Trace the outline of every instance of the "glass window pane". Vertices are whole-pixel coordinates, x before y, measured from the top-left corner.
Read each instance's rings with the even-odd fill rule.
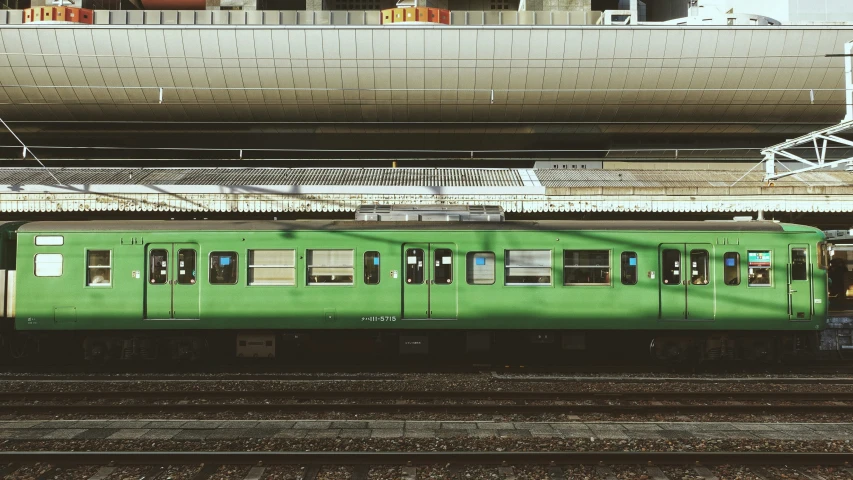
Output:
[[[610,285],[609,250],[564,250],[564,285]]]
[[[248,285],[295,285],[295,249],[283,249],[281,250],[249,250]]]
[[[793,248],[791,251],[791,259],[792,263],[791,268],[791,280],[807,280],[807,257],[806,250],[802,248]]]
[[[165,284],[168,279],[168,252],[164,249],[151,249],[149,256],[149,283],[154,284]]]
[[[295,285],[295,268],[289,267],[269,267],[267,268],[252,268],[249,272],[249,285]]]
[[[765,287],[771,285],[772,256],[770,251],[748,251],[748,286],[753,287]]]
[[[439,285],[446,285],[452,283],[453,266],[452,257],[453,252],[449,249],[435,249],[434,252],[434,284]]]
[[[364,277],[364,283],[370,285],[377,285],[380,281],[380,253],[375,251],[370,251],[364,253],[364,269],[363,273]]]
[[[212,284],[237,284],[237,262],[238,258],[236,252],[212,252],[209,257],[210,261],[209,266],[209,282]]]
[[[724,254],[724,284],[733,286],[741,284],[740,269],[740,262],[739,253],[733,252],[728,252]]]
[[[196,283],[196,261],[197,255],[195,249],[180,249],[178,252],[178,276],[178,283],[190,285]]]
[[[354,250],[308,250],[306,255],[307,259],[308,285],[326,284],[352,284],[354,272],[353,260]]]
[[[469,252],[466,257],[466,279],[468,284],[483,285],[491,285],[495,283],[495,254],[492,252]]]
[[[681,251],[672,249],[665,249],[662,253],[662,280],[665,285],[680,285],[681,281]]]
[[[623,252],[621,255],[620,267],[621,273],[621,283],[625,285],[636,285],[638,281],[638,275],[637,277],[638,267],[637,263],[638,258],[636,252]]]
[[[109,286],[111,283],[111,250],[92,250],[87,252],[87,286]]]
[[[58,277],[62,275],[63,267],[63,258],[62,254],[36,254],[34,258],[34,272],[36,277]]]
[[[424,280],[424,250],[417,248],[411,248],[406,250],[406,282],[409,284],[423,284]]]
[[[505,283],[508,285],[550,285],[551,281],[551,250],[507,250],[505,253]]]
[[[707,285],[709,282],[709,267],[709,253],[705,250],[692,250],[690,253],[691,268],[690,283],[693,285]]]

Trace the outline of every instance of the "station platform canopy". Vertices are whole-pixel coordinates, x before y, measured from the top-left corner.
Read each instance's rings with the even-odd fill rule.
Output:
[[[683,171],[547,169],[383,168],[4,168],[0,170],[0,212],[236,212],[269,213],[352,212],[365,204],[494,205],[515,213],[566,212],[613,212],[617,213],[672,212],[717,213],[735,212],[790,212],[853,213],[853,173],[840,169],[805,173],[781,179],[772,185],[764,181],[762,171],[687,170]]]
[[[41,157],[104,156],[104,152],[125,158],[176,155],[168,149],[203,150],[210,156],[232,156],[236,150],[268,149],[267,158],[336,158],[346,154],[424,156],[488,149],[546,156],[558,151],[574,157],[601,156],[615,149],[647,146],[694,151],[713,146],[761,148],[837,123],[844,114],[844,60],[825,56],[840,53],[853,36],[852,25],[714,26],[572,24],[570,16],[558,22],[553,14],[529,24],[488,23],[486,11],[474,25],[468,12],[447,25],[354,25],[350,14],[342,24],[302,24],[298,15],[292,19],[245,16],[243,24],[167,24],[165,15],[134,18],[128,12],[95,11],[94,25],[8,24],[0,25],[0,117]],[[20,146],[0,131],[0,157],[19,158]]]

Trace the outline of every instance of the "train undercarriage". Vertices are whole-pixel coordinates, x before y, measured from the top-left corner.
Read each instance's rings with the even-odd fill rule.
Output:
[[[241,359],[292,364],[301,362],[338,364],[383,362],[389,360],[428,364],[462,362],[533,364],[629,364],[638,360],[675,364],[721,363],[729,362],[776,363],[792,359],[804,361],[839,358],[853,342],[848,325],[847,329],[827,330],[823,332],[773,332],[751,331],[712,332],[674,331],[543,331],[539,330],[463,331],[381,331],[347,330],[279,331],[175,331],[163,332],[119,331],[30,333],[8,331],[0,335],[0,358],[3,363],[85,363],[104,365],[140,363],[195,364],[227,363]]]

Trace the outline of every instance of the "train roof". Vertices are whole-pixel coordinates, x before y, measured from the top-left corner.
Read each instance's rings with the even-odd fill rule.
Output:
[[[821,233],[818,228],[767,221],[599,221],[574,220],[570,221],[533,221],[477,222],[382,222],[343,220],[288,220],[284,221],[266,220],[203,220],[199,221],[141,220],[127,221],[43,221],[27,223],[19,227],[21,232],[154,231],[281,231],[300,230],[305,231],[392,230],[517,231],[561,231],[714,231],[737,232],[806,232]]]

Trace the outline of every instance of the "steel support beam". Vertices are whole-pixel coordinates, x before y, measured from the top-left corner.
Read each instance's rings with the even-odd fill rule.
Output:
[[[783,177],[820,169],[829,168],[845,164],[853,166],[853,157],[826,161],[827,149],[837,146],[853,148],[853,142],[837,136],[842,132],[853,129],[853,41],[844,44],[846,116],[840,123],[767,148],[761,152],[764,157],[765,169],[765,181],[769,182]],[[796,161],[804,165],[800,168],[778,173],[776,162],[778,158]],[[794,154],[794,149],[803,152],[806,145],[813,147],[813,152]]]

